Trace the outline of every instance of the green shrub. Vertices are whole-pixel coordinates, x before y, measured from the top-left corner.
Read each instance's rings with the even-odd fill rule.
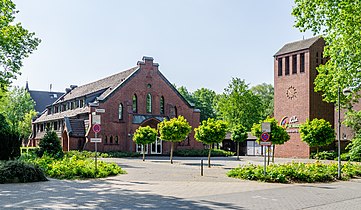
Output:
[[[126,152],[115,151],[111,152],[104,153],[109,155],[109,157],[116,158],[132,157],[140,157],[141,155],[140,153],[136,152]]]
[[[104,152],[106,153],[98,152],[97,155],[98,157],[103,158],[116,158],[133,157],[140,157],[141,155],[140,153],[136,152],[125,152],[117,151],[113,151],[111,152]],[[78,156],[78,158],[91,158],[95,157],[95,152],[89,151],[82,151],[72,150],[68,152],[64,155],[70,157],[74,155]]]
[[[313,160],[314,159],[321,160],[335,160],[333,159],[337,158],[337,152],[335,151],[321,151],[323,152],[316,153],[312,155]]]
[[[312,183],[315,182],[326,182],[335,181],[337,177],[337,163],[327,164],[323,164],[318,161],[314,163],[299,163],[275,164],[267,166],[267,172],[264,176],[264,170],[263,166],[250,164],[251,165],[245,165],[231,170],[226,174],[231,177],[249,180],[255,180],[269,182],[285,183],[300,182]],[[352,163],[344,163],[342,170],[342,178],[345,180],[355,177],[361,176],[361,165]]]
[[[17,160],[13,160],[15,161],[1,161],[0,164],[0,183],[13,183],[22,182],[20,183],[30,182],[47,181],[47,179],[44,174],[44,173],[39,167],[32,164]]]
[[[49,129],[47,129],[46,133],[42,139],[40,140],[39,145],[38,156],[41,157],[44,155],[51,156],[57,158],[61,158],[63,155],[63,153],[60,140],[55,132]]]
[[[174,151],[174,156],[189,157],[204,157],[208,156],[208,154],[209,150],[207,149],[200,150],[192,149],[187,149],[183,150],[178,150]],[[232,156],[235,154],[234,152],[226,151],[218,149],[212,149],[211,154],[212,157],[223,157]]]
[[[97,161],[98,165],[97,169],[97,173],[95,176],[95,160],[91,158],[85,156],[92,153],[72,152],[74,154],[68,153],[61,159],[57,159],[53,157],[44,155],[40,158],[31,159],[33,158],[26,159],[30,162],[38,165],[43,169],[47,176],[54,178],[61,179],[79,179],[92,178],[96,177],[99,178],[121,174],[127,173],[114,163],[108,163],[101,161]]]

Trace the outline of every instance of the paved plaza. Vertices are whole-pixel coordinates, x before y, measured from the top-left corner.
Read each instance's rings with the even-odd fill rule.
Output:
[[[144,162],[137,158],[105,159],[117,163],[129,173],[127,174],[102,179],[69,181],[52,179],[46,182],[19,184],[0,184],[0,209],[130,209],[279,209],[361,209],[361,180],[355,179],[351,181],[319,184],[275,184],[241,180],[229,178],[225,175],[226,171],[239,165],[249,163],[262,164],[262,157],[242,157],[241,161],[236,161],[235,157],[225,158],[212,158],[212,168],[204,167],[204,176],[200,176],[200,158],[175,158],[173,166],[169,162],[168,157],[147,157],[148,159]],[[276,162],[289,162],[291,159],[276,159]],[[310,160],[297,160],[301,162]]]

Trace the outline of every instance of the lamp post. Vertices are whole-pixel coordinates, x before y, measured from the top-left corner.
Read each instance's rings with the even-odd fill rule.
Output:
[[[338,87],[338,179],[341,179],[341,146],[341,115],[340,94],[340,87]],[[351,90],[347,88],[343,89],[343,94],[345,95],[349,95],[351,92]]]

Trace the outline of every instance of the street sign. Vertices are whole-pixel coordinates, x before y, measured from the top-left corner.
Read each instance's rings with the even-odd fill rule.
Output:
[[[262,128],[262,132],[265,132],[270,133],[271,131],[271,123],[269,122],[262,122],[261,126]]]
[[[96,143],[95,142],[97,143],[101,143],[101,138],[90,138],[90,142]]]
[[[271,146],[272,144],[272,142],[267,142],[269,141],[265,142],[264,141],[260,142],[260,145],[263,146]]]
[[[101,124],[101,116],[99,115],[92,115],[92,122],[93,126],[95,124]]]
[[[101,127],[100,124],[94,124],[93,126],[93,130],[95,133],[99,133],[101,131]]]
[[[105,113],[105,109],[95,109],[95,112],[100,113]]]
[[[269,140],[270,136],[267,132],[263,132],[261,135],[261,140],[265,142]]]

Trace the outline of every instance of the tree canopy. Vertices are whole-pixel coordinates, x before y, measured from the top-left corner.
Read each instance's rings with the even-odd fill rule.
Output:
[[[310,30],[316,35],[320,35],[325,39],[326,45],[323,56],[329,59],[326,64],[317,67],[318,75],[315,81],[315,91],[321,91],[325,100],[329,102],[333,102],[337,101],[337,89],[352,88],[356,94],[361,88],[361,20],[361,0],[356,0],[352,1],[348,0],[295,0],[295,6],[292,13],[296,18],[295,26],[302,31]],[[346,97],[341,95],[342,102]]]
[[[143,152],[143,162],[145,159],[145,146],[148,144],[155,142],[157,137],[157,130],[148,126],[144,127],[139,127],[135,132],[133,136],[133,140],[135,143],[143,145],[142,154]]]
[[[262,117],[262,106],[260,98],[251,91],[245,81],[238,78],[232,78],[232,80],[226,89],[225,87],[223,94],[219,95],[216,100],[216,107],[217,113],[221,119],[225,120],[232,127],[241,124],[247,129],[245,130],[250,130],[253,124],[254,123],[259,121]]]
[[[274,89],[273,85],[264,83],[257,85],[252,87],[251,90],[254,94],[258,96],[261,101],[262,105],[262,118],[264,119],[269,116],[270,117],[272,117],[274,114]]]
[[[306,142],[310,147],[317,147],[324,146],[328,145],[334,141],[335,141],[335,132],[331,124],[327,121],[323,119],[318,119],[316,118],[311,121],[308,118],[305,123],[301,124],[299,130],[301,137],[302,141]]]
[[[36,48],[40,42],[40,40],[34,36],[35,34],[30,32],[22,27],[20,23],[15,23],[15,14],[19,12],[16,10],[15,5],[11,0],[0,0],[0,67],[1,65],[0,74],[0,86],[1,90],[5,90],[10,83],[11,83],[11,79],[15,79],[18,74],[20,74],[20,69],[22,66],[22,60],[30,55]]]
[[[248,134],[246,129],[243,125],[239,124],[240,125],[236,125],[232,130],[231,136],[231,140],[236,142],[237,144],[237,160],[239,160],[239,143],[246,141],[248,137]]]

